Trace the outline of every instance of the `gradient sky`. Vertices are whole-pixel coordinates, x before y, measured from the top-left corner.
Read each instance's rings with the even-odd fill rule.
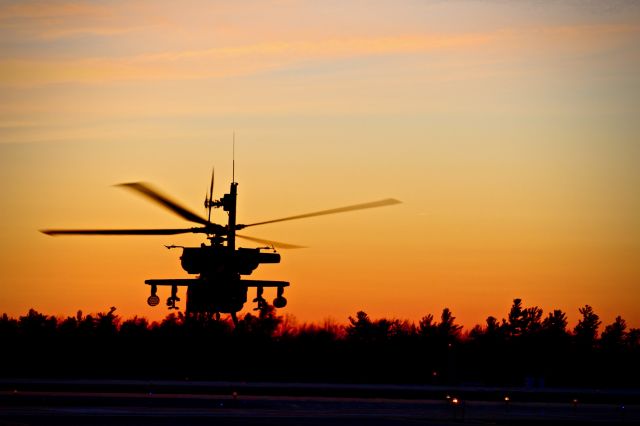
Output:
[[[200,244],[201,237],[47,237],[36,230],[57,227],[183,227],[189,223],[111,184],[140,180],[149,181],[200,213],[212,166],[216,167],[216,196],[227,190],[231,175],[231,138],[236,131],[236,177],[239,182],[239,222],[251,222],[391,197],[404,201],[399,206],[259,227],[245,233],[311,247],[283,252],[281,265],[263,265],[253,277],[291,281],[286,311],[302,322],[332,318],[341,322],[361,308],[374,317],[418,318],[448,306],[467,328],[491,315],[504,317],[514,297],[523,298],[525,305],[567,311],[572,326],[578,319],[577,308],[590,303],[606,324],[620,313],[634,328],[640,325],[640,3],[631,1],[285,1],[202,2],[198,1],[0,1],[0,311],[19,316],[32,307],[49,314],[104,311],[115,305],[121,315],[161,319],[168,311],[147,306],[145,279],[186,277],[179,264],[179,252],[165,250],[162,244]]]

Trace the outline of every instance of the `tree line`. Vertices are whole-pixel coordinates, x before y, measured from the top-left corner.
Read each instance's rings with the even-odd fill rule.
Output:
[[[448,308],[444,308],[438,319],[429,313],[416,323],[397,319],[372,319],[363,311],[358,312],[343,325],[328,321],[322,324],[297,324],[271,307],[256,314],[248,313],[241,317],[237,328],[226,320],[217,321],[209,316],[188,316],[172,313],[161,321],[151,323],[145,318],[135,317],[124,320],[113,309],[88,316],[79,311],[74,317],[58,318],[32,310],[16,319],[4,314],[0,317],[0,340],[4,349],[0,353],[0,374],[4,377],[85,377],[232,380],[252,380],[393,383],[553,386],[636,386],[640,381],[640,329],[627,327],[625,320],[619,316],[599,333],[602,321],[590,305],[579,308],[580,319],[573,329],[568,328],[567,315],[559,309],[545,314],[538,306],[525,307],[520,299],[515,299],[506,316],[500,320],[490,315],[484,324],[465,331]]]

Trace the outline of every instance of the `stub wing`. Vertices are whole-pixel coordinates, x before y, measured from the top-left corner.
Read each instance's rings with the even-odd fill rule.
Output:
[[[202,279],[195,278],[193,279],[153,279],[145,280],[145,284],[159,286],[181,286],[202,285],[204,280]],[[280,288],[289,286],[290,282],[280,281],[256,280],[240,280],[237,282],[247,287],[261,287],[265,288],[270,287],[276,287]]]
[[[241,280],[241,283],[248,287],[286,287],[290,285],[290,282],[280,281],[276,281],[256,280]]]
[[[162,286],[188,286],[197,284],[202,281],[199,279],[148,279],[150,280],[145,280],[145,284],[149,285]]]

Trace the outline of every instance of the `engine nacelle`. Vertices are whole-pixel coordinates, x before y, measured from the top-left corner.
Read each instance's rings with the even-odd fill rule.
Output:
[[[181,259],[181,264],[184,270],[190,274],[202,274],[207,275],[227,273],[237,273],[243,275],[250,275],[261,263],[279,263],[281,259],[279,253],[263,253],[258,249],[240,248],[231,254],[226,247],[220,246],[203,246],[199,247],[184,247]]]

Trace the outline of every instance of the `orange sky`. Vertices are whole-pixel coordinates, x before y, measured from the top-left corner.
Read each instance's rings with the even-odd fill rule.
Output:
[[[284,251],[281,265],[264,265],[251,277],[291,281],[286,311],[302,322],[332,318],[341,322],[361,308],[374,317],[418,318],[448,306],[467,328],[491,315],[504,317],[513,298],[521,297],[526,305],[564,309],[574,325],[580,305],[591,304],[606,324],[620,313],[632,327],[640,327],[640,171],[639,167],[640,5],[623,1],[581,3],[570,2],[420,1],[361,3],[285,1],[234,4],[199,2],[4,2],[0,4],[0,280],[0,311],[19,316],[31,307],[52,314],[105,310],[115,305],[121,315],[162,318],[167,310],[147,307],[145,278],[184,278],[177,252],[164,249],[163,244],[200,244],[199,236],[50,238],[36,231],[48,227],[184,227],[186,222],[112,185],[126,181],[149,180],[199,213],[212,166],[216,165],[216,196],[227,190],[231,175],[231,134],[235,130],[240,222],[251,222],[391,197],[404,201],[398,206],[260,227],[244,233],[310,247],[303,250]]]

